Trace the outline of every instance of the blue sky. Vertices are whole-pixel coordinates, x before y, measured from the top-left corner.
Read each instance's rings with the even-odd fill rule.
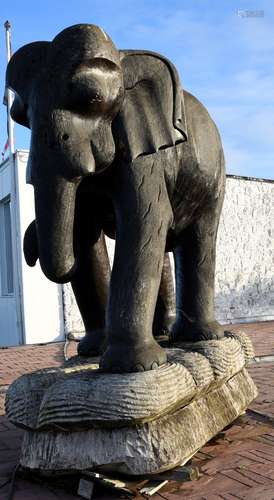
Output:
[[[274,179],[274,1],[200,0],[134,0],[14,0],[10,2],[2,2],[1,11],[2,27],[7,18],[12,23],[13,33],[12,43],[14,51],[24,44],[38,40],[50,40],[65,27],[82,22],[96,24],[104,28],[119,48],[142,48],[157,51],[168,57],[178,67],[183,87],[195,95],[205,104],[220,130],[224,146],[228,173]],[[4,27],[0,39],[0,99],[3,95],[6,61]],[[25,129],[16,125],[16,148],[28,148],[30,133]],[[6,141],[6,116],[4,106],[0,106],[0,150]],[[263,17],[248,17],[247,11],[263,11]]]

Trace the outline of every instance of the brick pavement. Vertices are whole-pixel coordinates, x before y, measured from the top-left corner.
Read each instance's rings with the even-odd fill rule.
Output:
[[[265,323],[233,325],[229,329],[246,331],[253,340],[257,357],[262,355],[262,361],[251,365],[249,369],[259,389],[259,396],[251,405],[245,416],[241,417],[231,426],[200,450],[192,459],[192,463],[200,468],[201,476],[198,481],[182,483],[171,482],[152,498],[175,500],[181,498],[195,500],[233,500],[237,499],[260,500],[274,500],[274,362],[264,362],[263,357],[274,355],[274,321]],[[22,432],[7,421],[4,412],[4,399],[7,386],[21,374],[49,366],[59,366],[63,359],[63,343],[46,345],[14,347],[0,350],[0,500],[8,499],[9,484],[1,489],[1,485],[9,478],[18,462]],[[15,482],[14,500],[26,500],[39,499],[52,500],[57,499],[68,500],[77,498],[75,486],[61,485],[19,477]],[[102,500],[120,497],[109,492],[99,495]],[[73,341],[69,346],[68,352],[69,356],[75,354],[76,345]]]
[[[254,344],[256,353],[256,356],[265,356],[274,355],[274,321],[267,321],[269,322],[254,323],[235,325],[227,325],[227,329],[233,331],[242,330],[248,333]]]

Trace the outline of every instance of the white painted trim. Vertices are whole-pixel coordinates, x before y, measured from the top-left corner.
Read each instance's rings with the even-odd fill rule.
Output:
[[[15,237],[16,261],[16,271],[18,278],[16,282],[18,298],[18,308],[17,312],[19,320],[21,323],[21,342],[19,343],[25,344],[25,323],[23,303],[23,284],[21,258],[21,233],[20,210],[19,181],[18,178],[18,158],[17,151],[13,157],[13,168],[14,190],[15,208],[14,212],[15,216],[15,221],[14,225],[15,231]]]

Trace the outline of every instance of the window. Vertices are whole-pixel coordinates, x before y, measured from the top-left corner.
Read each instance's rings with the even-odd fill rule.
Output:
[[[15,293],[14,292],[13,260],[12,243],[11,221],[10,202],[10,196],[0,202],[0,264],[1,286],[1,295],[7,295]]]

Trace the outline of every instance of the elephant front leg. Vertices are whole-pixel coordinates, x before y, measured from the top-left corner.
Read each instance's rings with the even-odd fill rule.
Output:
[[[126,188],[117,196],[116,205],[117,235],[114,262],[111,278],[109,303],[107,317],[108,347],[101,360],[101,368],[106,371],[121,372],[129,372],[151,370],[166,362],[166,355],[164,350],[158,345],[153,336],[152,327],[158,293],[163,265],[167,231],[171,220],[171,211],[163,179],[156,181],[149,177],[150,168],[145,175],[141,175],[139,169],[124,178],[122,183]]]

